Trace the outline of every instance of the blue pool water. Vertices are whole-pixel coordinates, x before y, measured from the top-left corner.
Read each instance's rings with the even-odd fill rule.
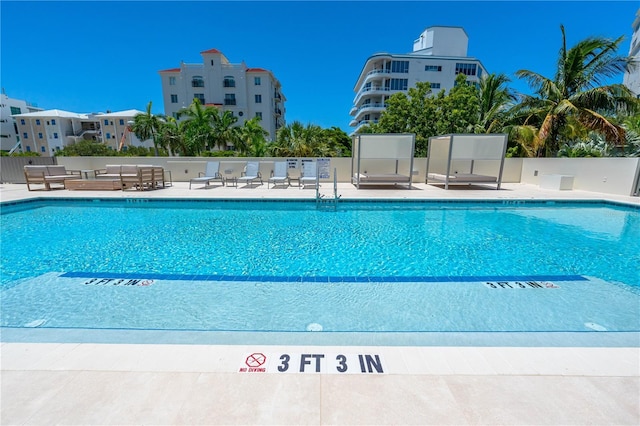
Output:
[[[36,202],[3,207],[1,219],[2,257],[2,326],[204,330],[303,331],[317,327],[325,331],[581,331],[589,330],[640,331],[640,209],[601,203],[403,203],[343,202],[337,212],[319,211],[309,202],[204,202],[76,200]],[[554,281],[556,288],[491,288],[487,282]],[[124,285],[116,279],[146,278],[151,285]],[[102,278],[115,279],[95,285]]]

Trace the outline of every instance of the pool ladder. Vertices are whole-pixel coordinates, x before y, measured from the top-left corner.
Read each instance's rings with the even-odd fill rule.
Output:
[[[333,195],[320,194],[320,188],[318,172],[316,175],[316,208],[319,210],[331,210],[336,211],[337,209],[339,200],[341,196],[337,193],[337,170],[338,169],[334,168],[334,176]]]

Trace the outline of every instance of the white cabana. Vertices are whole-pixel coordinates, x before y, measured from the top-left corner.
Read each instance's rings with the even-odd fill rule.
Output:
[[[358,134],[353,137],[352,150],[352,165],[351,169],[352,183],[359,189],[361,185],[406,185],[411,189],[415,141],[415,134]]]
[[[444,184],[446,190],[450,184],[496,184],[498,190],[500,189],[507,145],[507,134],[451,134],[429,138],[426,178],[426,183]]]

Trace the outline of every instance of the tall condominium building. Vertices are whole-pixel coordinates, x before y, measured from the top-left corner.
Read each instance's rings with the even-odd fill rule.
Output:
[[[245,63],[233,64],[216,48],[200,52],[203,59],[202,64],[191,64],[181,63],[180,67],[160,71],[165,115],[176,117],[179,110],[189,107],[194,99],[199,99],[201,104],[215,107],[223,111],[231,111],[238,120],[237,125],[241,125],[247,120],[259,116],[261,125],[268,133],[271,140],[275,139],[276,131],[285,124],[285,100],[280,83],[271,71],[260,68],[248,68]]]
[[[638,97],[640,97],[640,9],[638,9],[632,25],[633,31],[629,53],[630,57],[634,58],[636,65],[625,73],[623,83],[626,86]]]
[[[82,114],[55,109],[50,110],[14,115],[18,131],[21,138],[21,147],[23,152],[38,152],[42,156],[52,156],[67,145],[82,140],[94,140],[104,143],[110,148],[115,150],[126,149],[130,146],[136,146],[153,147],[152,140],[141,141],[129,130],[129,126],[136,114],[142,114],[142,111],[132,110],[110,113]]]
[[[356,134],[363,125],[377,122],[381,114],[385,110],[387,99],[392,95],[399,92],[407,93],[409,88],[415,87],[417,82],[429,82],[434,93],[443,90],[448,90],[454,86],[456,75],[463,72],[467,77],[467,81],[477,84],[486,70],[478,59],[467,56],[468,36],[462,27],[434,26],[426,29],[413,43],[413,52],[406,54],[377,53],[369,57],[364,65],[354,88],[355,97],[349,114],[353,117],[350,124]]]
[[[0,150],[5,151],[9,151],[18,150],[20,146],[20,134],[15,120],[12,115],[39,111],[43,110],[34,105],[23,100],[14,99],[9,97],[3,92],[0,97]]]

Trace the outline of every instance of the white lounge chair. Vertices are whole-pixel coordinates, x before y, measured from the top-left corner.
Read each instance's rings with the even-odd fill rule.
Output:
[[[304,188],[308,185],[313,185],[314,189],[318,183],[317,176],[317,164],[314,160],[310,162],[304,162],[303,165],[302,172],[300,177],[300,181],[299,187]]]
[[[259,162],[255,161],[250,161],[245,165],[245,170],[237,180],[238,183],[243,183],[252,184],[254,181],[259,180],[261,185],[263,184],[262,176],[259,170]]]
[[[220,162],[207,162],[205,172],[199,172],[199,177],[190,179],[189,189],[191,189],[191,185],[194,183],[203,183],[207,188],[211,182],[219,181],[223,187],[224,183],[224,179],[219,171]]]
[[[288,187],[290,184],[287,168],[287,161],[279,161],[274,163],[274,169],[271,176],[268,180],[268,189],[269,187],[269,183],[273,183],[274,187],[279,184],[285,185]]]

